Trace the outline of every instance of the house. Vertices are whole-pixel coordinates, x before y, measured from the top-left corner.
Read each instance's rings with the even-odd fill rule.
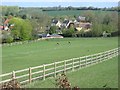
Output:
[[[74,27],[75,27],[74,22],[71,22],[69,23],[67,28]]]
[[[81,31],[82,29],[82,27],[76,27],[75,30],[77,31]]]
[[[73,21],[65,19],[62,24],[62,27],[68,28],[69,24]]]
[[[8,30],[6,31],[10,30],[8,27],[8,26],[0,26],[0,30]]]
[[[4,26],[0,26],[0,30],[4,30]]]
[[[6,19],[4,23],[4,25],[8,25],[9,21],[10,21],[10,19]]]
[[[7,27],[9,26],[4,26],[4,30],[11,30]]]
[[[9,22],[11,18],[11,17],[7,19],[6,19],[3,24],[3,25],[0,26],[0,30],[7,30],[8,31],[14,27],[14,24],[11,24],[10,26]]]
[[[86,21],[86,17],[80,16],[78,16],[76,20],[79,22],[85,22]]]
[[[74,22],[75,27],[80,27],[80,22],[76,22],[78,21]]]
[[[86,31],[86,32],[91,30],[90,27],[91,29],[92,23],[86,22],[86,17],[80,16],[79,15],[76,19],[76,20],[73,21],[68,19],[64,19],[64,21],[63,22],[59,24],[59,21],[56,19],[52,19],[52,21],[51,26],[55,26],[53,25],[58,26],[59,26],[60,29],[56,30],[57,34],[62,34],[61,31],[62,29],[67,28],[69,29],[71,27],[75,28],[76,32],[77,31],[83,30]]]
[[[85,29],[84,32],[88,32],[92,30],[90,29]]]
[[[87,29],[91,28],[92,24],[88,22],[86,23],[81,22],[80,25],[80,27]]]
[[[61,27],[61,22],[60,21],[56,19],[52,19],[51,26],[56,26]]]
[[[76,23],[75,24],[75,29],[78,31],[82,30],[83,28],[85,32],[90,31],[90,29],[92,25],[91,23],[87,22],[78,22]]]

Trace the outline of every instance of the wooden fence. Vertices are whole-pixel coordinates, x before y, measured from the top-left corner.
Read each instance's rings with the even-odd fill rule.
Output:
[[[65,73],[69,71],[73,71],[79,69],[92,65],[103,62],[104,61],[108,60],[118,55],[119,54],[118,52],[120,48],[117,48],[107,51],[91,55],[75,58],[67,60],[61,61],[56,62],[48,64],[44,64],[39,66],[34,67],[30,67],[26,69],[15,71],[9,72],[11,73],[1,74],[0,77],[1,78],[3,79],[0,81],[0,85],[1,84],[5,82],[7,82],[13,79],[16,79],[22,84],[30,83],[35,80],[44,80],[48,77],[56,77],[57,74],[62,72],[64,71]]]

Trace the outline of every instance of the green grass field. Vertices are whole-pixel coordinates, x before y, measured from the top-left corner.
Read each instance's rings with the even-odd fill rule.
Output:
[[[24,69],[30,67],[52,62],[59,61],[76,57],[80,57],[81,56],[93,54],[104,51],[118,47],[118,38],[116,37],[112,38],[69,38],[59,39],[43,40],[35,43],[23,44],[24,45],[6,46],[2,47],[2,71],[3,73],[10,72],[14,70]],[[68,42],[69,40],[71,43],[70,45]],[[59,45],[57,45],[57,42],[59,42]]]
[[[74,72],[67,73],[67,76],[72,86],[73,88],[73,86],[77,86],[81,88],[103,88],[104,85],[108,85],[105,87],[112,88],[118,88],[118,57],[114,57],[116,58],[112,58],[112,59],[105,62],[100,63],[86,68],[84,68],[80,70],[78,70]],[[31,84],[26,85],[27,88],[55,88],[55,78],[51,77],[53,78],[48,78],[44,81],[36,81]]]
[[[107,13],[111,13],[111,11],[106,11],[96,10],[98,11],[90,10],[64,10],[60,11],[42,11],[45,13],[49,15],[50,16],[74,16],[74,15],[78,16],[85,12],[90,11],[92,11],[92,13],[99,14]]]

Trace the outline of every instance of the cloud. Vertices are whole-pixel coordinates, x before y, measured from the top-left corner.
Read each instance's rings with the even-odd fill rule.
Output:
[[[119,2],[119,0],[2,0],[2,2]]]

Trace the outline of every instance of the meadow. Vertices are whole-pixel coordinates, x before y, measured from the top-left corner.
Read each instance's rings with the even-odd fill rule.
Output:
[[[97,14],[103,14],[110,13],[114,13],[110,11],[106,11],[96,10],[62,10],[60,11],[43,11],[43,13],[45,13],[49,15],[50,16],[55,16],[53,17],[58,16],[58,17],[61,16],[72,16],[73,18],[74,15],[77,16],[84,14],[82,13],[91,12]]]
[[[72,72],[66,74],[70,83],[71,83],[72,87],[77,86],[80,88],[105,88],[104,86],[106,86],[106,88],[114,88],[118,88],[118,57],[114,57],[116,58],[112,58],[112,59],[105,62],[101,63],[85,68],[83,68],[83,69]],[[40,81],[38,80],[32,83],[22,87],[33,88],[55,88],[56,86],[55,78],[51,77],[52,78],[48,78],[44,81]],[[102,90],[104,89],[100,89]]]
[[[10,72],[14,70],[24,69],[29,67],[41,65],[47,63],[56,62],[54,61],[59,61],[67,59],[71,59],[71,58],[83,56],[93,54],[104,51],[112,49],[118,47],[118,38],[116,37],[112,37],[110,38],[72,38],[56,39],[42,40],[38,42],[26,44],[26,43],[21,45],[9,46],[3,46],[2,49],[2,73]],[[71,42],[70,44],[67,42]],[[57,44],[58,42],[59,44],[59,45]]]

